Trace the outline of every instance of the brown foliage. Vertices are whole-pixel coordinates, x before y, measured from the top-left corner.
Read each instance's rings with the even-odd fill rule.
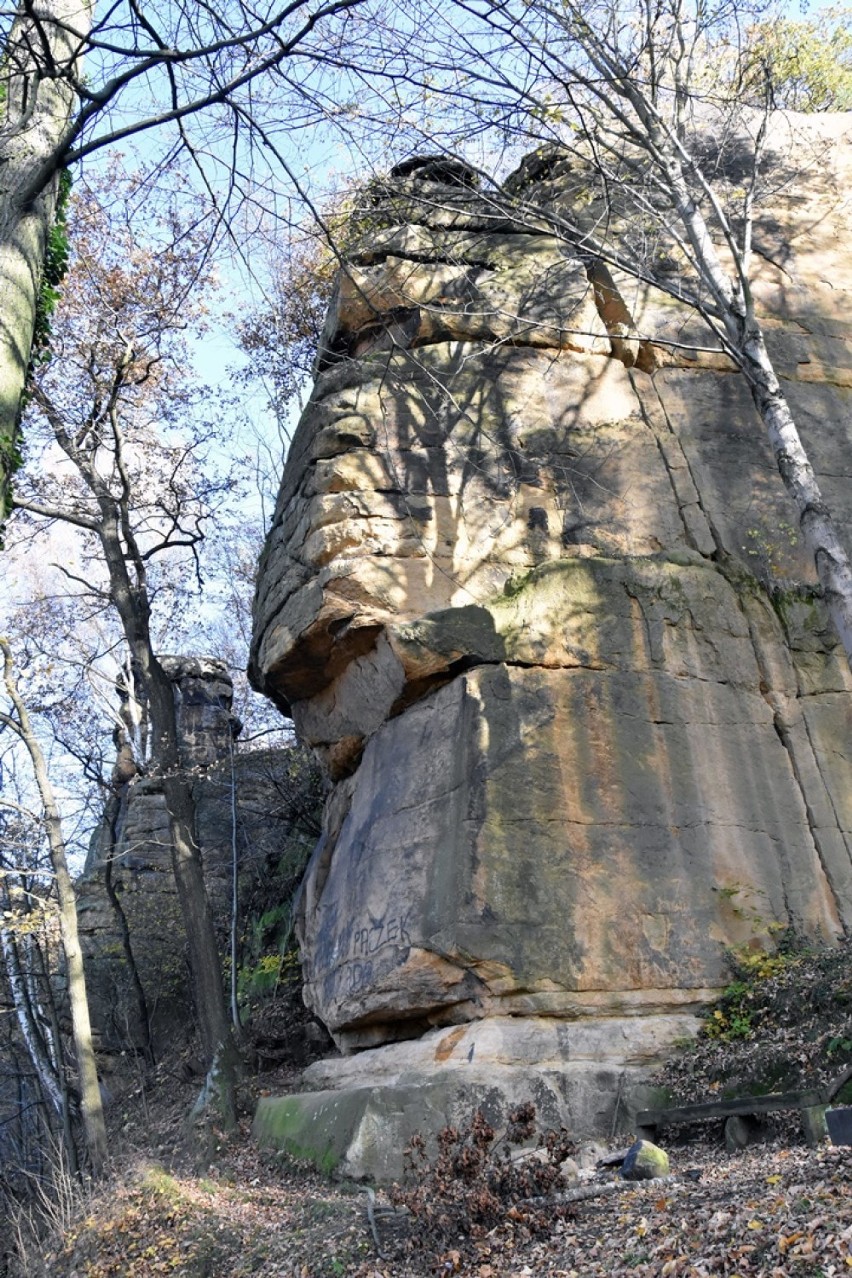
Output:
[[[407,1170],[405,1184],[393,1186],[389,1196],[394,1204],[406,1207],[416,1219],[420,1237],[432,1245],[445,1246],[467,1234],[477,1238],[509,1217],[529,1236],[550,1231],[556,1218],[567,1213],[568,1208],[549,1205],[546,1213],[528,1201],[548,1194],[561,1179],[560,1164],[577,1148],[566,1132],[547,1131],[539,1136],[537,1150],[520,1152],[517,1147],[533,1138],[536,1131],[536,1111],[533,1102],[526,1102],[509,1113],[507,1129],[500,1138],[479,1109],[465,1127],[446,1126],[437,1134],[438,1155],[430,1161],[423,1136],[416,1134],[406,1152]]]

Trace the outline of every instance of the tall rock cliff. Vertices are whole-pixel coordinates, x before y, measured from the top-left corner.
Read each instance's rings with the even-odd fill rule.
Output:
[[[546,1060],[562,1074],[581,1037],[599,1033],[588,1059],[641,1063],[725,982],[728,947],[770,943],[774,931],[791,926],[827,941],[852,925],[852,728],[849,669],[826,619],[788,501],[744,382],[693,319],[667,299],[584,260],[540,218],[518,216],[518,206],[576,210],[584,195],[576,177],[541,153],[526,160],[501,193],[483,191],[461,163],[415,160],[374,188],[329,311],[313,394],[294,438],[259,576],[253,661],[255,682],[291,714],[336,783],[301,899],[306,998],[345,1051],[421,1036],[430,1028],[469,1025],[420,1040],[455,1044],[417,1059],[460,1059],[501,1029],[493,1060]],[[820,136],[819,172],[781,187],[757,232],[757,290],[771,348],[827,497],[852,542],[852,265],[846,241],[852,160],[848,117],[797,122]],[[411,1043],[369,1053],[370,1069],[418,1055]],[[354,1065],[313,1075],[318,1085],[336,1085]]]

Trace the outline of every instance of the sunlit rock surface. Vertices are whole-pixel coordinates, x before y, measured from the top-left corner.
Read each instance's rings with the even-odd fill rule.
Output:
[[[725,983],[728,947],[767,944],[787,926],[828,941],[852,923],[852,727],[849,671],[815,590],[815,575],[743,379],[723,357],[705,352],[710,336],[665,297],[591,270],[566,243],[477,188],[461,167],[425,165],[391,177],[376,194],[331,305],[313,394],[294,438],[259,576],[253,661],[254,680],[291,715],[336,782],[302,896],[301,930],[307,999],[346,1051],[484,1017],[625,1018],[671,1015],[671,1029]],[[759,230],[756,286],[772,349],[826,495],[852,541],[852,281],[843,198],[852,176],[848,118],[802,122],[823,134],[819,180],[782,189]],[[530,162],[509,185],[542,208],[574,196],[557,171]]]

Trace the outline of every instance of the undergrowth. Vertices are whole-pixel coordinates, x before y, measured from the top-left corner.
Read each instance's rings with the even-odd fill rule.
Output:
[[[833,1081],[852,1060],[852,939],[847,938],[833,946],[821,948],[787,935],[772,954],[741,951],[731,955],[733,979],[718,1002],[706,1013],[701,1034],[686,1050],[671,1058],[653,1080],[681,1103],[695,1103],[716,1095],[760,1094],[764,1092],[822,1088]],[[839,1092],[837,1104],[852,1101],[852,1085]]]
[[[734,979],[725,989],[720,999],[707,1015],[702,1031],[703,1037],[729,1042],[750,1037],[755,1027],[754,1018],[761,1005],[761,984],[797,967],[813,952],[812,948],[793,935],[781,937],[776,952],[753,951],[747,948],[732,950],[728,957]]]
[[[507,1219],[528,1236],[550,1232],[556,1219],[569,1213],[570,1207],[535,1202],[558,1187],[562,1179],[561,1164],[578,1148],[565,1130],[539,1133],[537,1148],[519,1149],[536,1138],[536,1106],[528,1101],[509,1113],[506,1131],[499,1137],[480,1110],[461,1128],[446,1126],[437,1135],[437,1155],[430,1160],[423,1136],[415,1135],[405,1152],[406,1174],[403,1185],[393,1185],[389,1195],[394,1204],[407,1208],[418,1223],[418,1235],[424,1242],[441,1247],[458,1241],[461,1236],[479,1237]]]

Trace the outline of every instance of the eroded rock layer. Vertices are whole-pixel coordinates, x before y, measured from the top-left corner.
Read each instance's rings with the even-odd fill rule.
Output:
[[[307,1000],[347,1050],[487,1016],[617,1017],[690,1012],[725,983],[728,947],[771,944],[774,932],[791,926],[827,940],[852,924],[852,729],[849,670],[817,595],[814,573],[743,378],[661,293],[641,296],[542,226],[478,190],[461,166],[421,165],[391,178],[379,192],[332,301],[314,391],[294,439],[259,577],[253,662],[255,682],[293,714],[299,734],[319,751],[335,784],[303,893],[301,928]],[[755,240],[763,255],[756,284],[772,349],[828,500],[852,535],[852,327],[842,199],[852,168],[842,120],[826,122],[820,183],[783,192]],[[542,208],[559,202],[559,175],[528,164],[515,179]]]

